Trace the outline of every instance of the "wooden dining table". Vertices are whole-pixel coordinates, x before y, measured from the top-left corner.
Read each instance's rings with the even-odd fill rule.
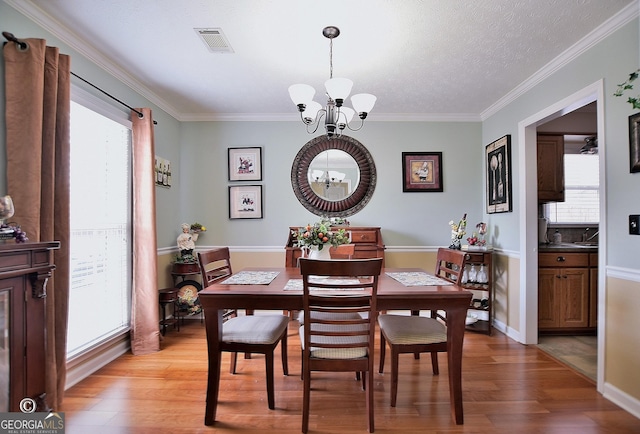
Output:
[[[262,272],[277,272],[276,276],[269,284],[226,284],[222,282],[211,285],[199,292],[199,298],[205,313],[205,321],[208,350],[208,375],[204,425],[213,425],[215,421],[219,391],[221,360],[220,341],[222,337],[223,313],[225,309],[280,310],[302,310],[302,289],[285,289],[291,280],[301,279],[299,268],[250,268],[241,271]],[[417,272],[430,273],[418,268],[387,268],[382,270],[379,280],[377,305],[380,311],[401,310],[441,310],[446,312],[447,324],[447,352],[450,394],[451,415],[456,424],[463,424],[462,380],[461,376],[463,343],[467,310],[471,301],[472,293],[454,284],[406,286],[394,278],[390,277],[387,273],[406,273]]]

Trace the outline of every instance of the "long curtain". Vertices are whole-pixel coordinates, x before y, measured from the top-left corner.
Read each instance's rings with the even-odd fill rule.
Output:
[[[156,237],[154,159],[155,159],[153,122],[150,108],[138,109],[142,114],[142,118],[132,111],[133,137],[132,143],[133,153],[133,275],[132,300],[131,331],[131,348],[134,355],[145,354],[159,350],[160,342],[158,300],[157,269],[157,242]]]
[[[70,56],[59,54],[58,48],[46,46],[46,41],[41,39],[25,39],[28,49],[22,50],[14,43],[6,43],[3,50],[5,64],[7,193],[12,196],[15,208],[13,220],[20,224],[30,241],[60,241],[61,248],[54,253],[55,271],[47,286],[46,313],[47,332],[46,336],[47,349],[45,362],[47,403],[56,410],[62,404],[66,375],[66,345],[69,289],[69,194],[70,136],[69,132],[70,110]]]

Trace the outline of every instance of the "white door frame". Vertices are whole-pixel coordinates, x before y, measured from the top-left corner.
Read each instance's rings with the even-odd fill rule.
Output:
[[[538,344],[538,232],[537,171],[536,132],[537,126],[564,115],[593,101],[597,101],[597,118],[600,179],[599,194],[600,209],[598,263],[598,332],[597,390],[602,394],[604,381],[604,368],[605,282],[606,234],[605,142],[604,125],[604,87],[603,80],[599,80],[562,100],[519,122],[518,127],[518,146],[519,152],[518,167],[521,180],[519,184],[520,226],[520,287],[521,291],[520,308],[520,338],[523,344]]]

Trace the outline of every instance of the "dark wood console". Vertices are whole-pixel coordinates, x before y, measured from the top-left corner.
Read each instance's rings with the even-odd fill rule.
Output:
[[[45,317],[46,285],[55,267],[53,263],[53,250],[60,248],[60,242],[31,242],[19,244],[12,241],[5,244],[0,244],[0,384],[9,386],[0,388],[0,412],[20,412],[20,401],[24,398],[31,398],[37,403],[37,411],[46,411],[45,380],[46,322]]]
[[[355,246],[355,251],[353,257],[355,259],[384,258],[384,253],[385,247],[382,238],[381,232],[379,227],[362,227],[346,226],[334,228],[342,228],[351,233],[351,241]],[[296,267],[297,263],[297,259],[301,256],[301,252],[300,248],[294,246],[295,240],[291,231],[297,231],[300,227],[290,227],[286,245],[285,267]]]

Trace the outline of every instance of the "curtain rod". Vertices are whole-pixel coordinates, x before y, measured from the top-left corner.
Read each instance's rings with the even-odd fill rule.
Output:
[[[70,74],[96,89],[101,92],[105,95],[138,114],[139,119],[144,117],[143,113],[130,106],[102,89],[71,71],[70,70]],[[29,47],[27,43],[16,38],[12,33],[3,31],[2,34],[8,42],[13,42],[17,44],[21,50],[25,50]],[[153,124],[157,126],[157,121],[153,120]]]

